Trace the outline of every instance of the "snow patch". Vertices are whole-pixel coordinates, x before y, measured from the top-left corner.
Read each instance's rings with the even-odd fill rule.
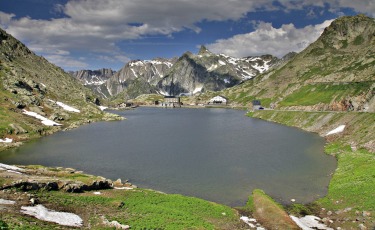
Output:
[[[18,167],[5,164],[1,163],[0,164],[0,170],[5,170],[18,171],[22,172],[25,170],[23,169]]]
[[[63,108],[63,109],[67,111],[72,112],[80,113],[80,110],[77,109],[63,103],[58,101],[48,100],[55,103],[59,106]]]
[[[315,216],[309,215],[300,218],[290,215],[291,219],[303,230],[312,230],[316,229],[323,230],[332,230],[334,229],[330,228],[324,224],[319,222],[321,219],[320,218]]]
[[[46,125],[47,126],[61,126],[61,124],[55,122],[34,112],[31,112],[24,109],[23,112],[23,114],[34,117],[35,118],[41,120],[42,124]]]
[[[141,61],[136,61],[132,62],[129,64],[131,67],[136,66],[142,66],[145,64]]]
[[[210,72],[218,68],[218,65],[214,64],[210,66],[210,67],[206,70]]]
[[[3,205],[14,205],[16,202],[15,201],[2,199],[0,197],[0,204]]]
[[[230,83],[231,81],[229,79],[225,78],[224,81],[226,84]]]
[[[114,187],[114,189],[121,190],[131,190],[134,188],[130,187]]]
[[[203,86],[199,87],[197,87],[194,89],[193,94],[195,94],[202,91]]]
[[[72,213],[62,212],[58,212],[51,210],[49,210],[42,205],[38,205],[34,206],[22,206],[21,208],[21,212],[27,215],[29,215],[41,220],[45,221],[52,222],[65,226],[80,227],[83,225],[83,220],[77,215]]]
[[[167,91],[161,90],[160,89],[159,94],[160,94],[164,96],[170,96],[169,93],[165,92]]]
[[[131,68],[130,69],[135,77],[138,78],[138,76],[135,71]]]
[[[103,111],[109,107],[102,106],[98,106],[101,111]]]
[[[241,216],[240,219],[241,220],[252,228],[256,228],[256,225],[255,225],[257,221],[255,220],[257,219],[250,218],[245,216]]]
[[[0,139],[0,143],[12,143],[13,141],[14,140],[10,138],[6,138],[4,139]]]
[[[343,132],[345,128],[345,125],[341,125],[336,128],[328,132],[325,136],[326,136],[339,133]]]
[[[223,66],[223,65],[227,65],[226,64],[224,61],[220,60],[219,59],[219,64]]]
[[[271,61],[264,61],[264,64],[262,65],[258,65],[258,63],[257,63],[254,65],[252,65],[253,68],[257,70],[261,73],[265,72],[266,71],[270,68],[269,64],[267,64]],[[261,60],[260,57],[259,59]]]

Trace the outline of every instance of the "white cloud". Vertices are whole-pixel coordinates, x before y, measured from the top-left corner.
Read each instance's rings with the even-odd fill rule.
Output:
[[[14,16],[16,15],[14,14],[8,14],[0,11],[0,25],[1,27],[6,29],[9,24]]]
[[[291,51],[299,52],[319,37],[323,31],[333,20],[328,20],[320,24],[313,26],[308,26],[298,29],[292,24],[285,24],[278,28],[274,28],[271,23],[261,22],[256,26],[256,30],[250,33],[244,34],[236,35],[228,39],[221,39],[212,44],[207,45],[207,48],[216,53],[223,53],[231,56],[238,57],[253,56],[265,54],[272,54],[280,57]]]
[[[64,5],[56,5],[53,10],[61,15],[65,15],[68,17],[46,20],[38,20],[28,17],[16,18],[14,14],[8,14],[0,11],[0,25],[18,39],[25,42],[34,51],[44,55],[60,55],[64,60],[75,51],[83,51],[87,53],[95,53],[116,58],[120,54],[120,61],[128,59],[116,44],[125,40],[135,40],[150,36],[160,35],[165,36],[171,36],[175,33],[188,29],[199,33],[201,29],[198,23],[205,21],[224,21],[231,20],[236,21],[246,16],[250,12],[283,10],[287,11],[314,6],[324,7],[327,5],[338,14],[343,7],[353,8],[355,11],[369,14],[375,16],[375,4],[373,0],[363,0],[359,1],[347,0],[280,0],[276,1],[262,0],[177,0],[89,0],[70,0]],[[282,35],[283,31],[292,35],[299,30],[290,28],[286,25],[278,29],[263,24],[258,27],[258,36],[267,38],[272,36],[277,37],[287,44],[288,36]],[[241,40],[241,35],[232,39]],[[312,40],[304,36],[309,43]],[[254,39],[255,34],[249,36]],[[253,46],[253,50],[260,50]],[[226,40],[220,40],[217,42],[223,42]],[[226,43],[230,44],[229,38]],[[274,51],[271,48],[268,52]],[[294,39],[288,43],[293,43]],[[296,43],[305,42],[303,40]]]
[[[46,55],[45,58],[56,65],[62,67],[67,67],[77,69],[84,69],[88,67],[89,66],[87,63],[77,60],[72,57],[63,55],[54,54],[52,55]]]

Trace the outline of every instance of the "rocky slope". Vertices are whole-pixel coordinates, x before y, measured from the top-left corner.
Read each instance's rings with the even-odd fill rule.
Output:
[[[342,17],[336,20],[326,29],[318,40],[310,45],[303,51],[295,56],[288,62],[275,68],[271,71],[241,85],[226,91],[222,93],[238,104],[247,105],[254,99],[261,99],[262,103],[267,107],[273,104],[278,108],[297,110],[304,110],[349,111],[347,110],[375,112],[375,23],[374,19],[361,15],[352,17]]]
[[[20,42],[4,31],[0,29],[0,145],[3,146],[5,138],[11,139],[15,142],[32,137],[46,134],[64,128],[102,118],[104,114],[98,109],[97,105],[99,102],[96,96],[90,90],[86,88],[75,79],[58,67],[50,63],[45,59],[36,55]],[[38,115],[51,120],[44,124],[39,119],[26,115],[24,111],[34,112],[36,117]],[[61,126],[47,126],[46,124],[56,124],[51,121],[61,124]],[[67,105],[75,108],[77,110],[67,110]],[[65,107],[61,104],[56,102],[63,102]]]

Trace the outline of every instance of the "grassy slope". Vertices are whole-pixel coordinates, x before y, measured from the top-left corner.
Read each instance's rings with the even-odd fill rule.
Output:
[[[257,111],[249,114],[250,116],[301,128],[308,131],[319,132],[322,136],[328,131],[342,124],[346,124],[348,128],[342,133],[327,137],[328,143],[325,148],[326,153],[336,156],[338,163],[338,167],[335,172],[330,183],[327,196],[314,202],[319,208],[315,208],[314,213],[324,217],[331,210],[334,214],[328,217],[336,220],[335,226],[348,227],[357,227],[359,218],[369,227],[375,227],[373,216],[363,217],[362,212],[366,211],[371,213],[375,213],[375,156],[374,151],[369,151],[361,147],[367,146],[373,149],[375,122],[375,113],[348,113],[314,112],[282,111]],[[320,208],[324,208],[326,212],[322,212]],[[343,211],[349,208],[349,211]]]
[[[102,216],[111,221],[115,220],[122,224],[130,225],[132,229],[244,229],[245,225],[240,221],[237,211],[229,207],[200,199],[176,194],[165,194],[160,192],[144,189],[122,190],[111,189],[105,190],[101,190],[101,194],[97,195],[92,192],[76,193],[68,193],[61,191],[32,191],[26,192],[9,189],[4,191],[0,191],[0,195],[7,199],[13,200],[17,200],[15,207],[11,207],[12,211],[8,211],[5,209],[0,209],[0,226],[5,223],[11,229],[71,229],[68,227],[58,226],[57,224],[41,221],[34,218],[19,213],[21,205],[29,205],[28,200],[30,196],[36,198],[38,202],[50,209],[59,211],[76,213],[83,219],[84,229],[113,229],[103,224]],[[40,166],[28,166],[27,169],[32,169],[34,174],[42,173],[44,181],[55,181],[57,177],[61,181],[67,180],[76,181],[81,181],[87,184],[98,179],[97,177],[76,172],[72,173],[58,168],[48,168]],[[3,178],[2,183],[11,184],[13,178]]]

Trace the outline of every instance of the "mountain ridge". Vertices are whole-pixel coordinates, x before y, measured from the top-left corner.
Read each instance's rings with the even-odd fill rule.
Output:
[[[251,57],[237,58],[232,57],[222,54],[214,54],[208,50],[204,45],[196,55],[188,51],[181,55],[181,57],[169,59],[163,58],[157,58],[150,60],[134,60],[127,63],[118,71],[104,81],[106,82],[95,81],[103,84],[86,83],[86,85],[99,95],[105,98],[110,98],[111,96],[115,98],[122,97],[125,99],[133,99],[139,95],[148,93],[164,95],[192,95],[203,92],[206,90],[215,91],[221,90],[238,84],[250,79],[271,68],[285,62],[296,54],[286,55],[284,59],[279,59],[271,55],[264,55]],[[75,78],[82,78],[79,74],[75,74]]]
[[[228,96],[233,101],[242,104],[249,104],[253,98],[263,99],[265,106],[270,106],[271,101],[278,109],[284,109],[340,111],[349,107],[354,110],[373,112],[375,108],[374,96],[375,78],[374,68],[375,64],[375,21],[371,18],[360,15],[355,17],[347,17],[339,18],[326,28],[320,37],[288,62],[239,86],[226,90],[223,94]],[[341,28],[347,28],[346,32]],[[237,97],[242,93],[243,97]]]

